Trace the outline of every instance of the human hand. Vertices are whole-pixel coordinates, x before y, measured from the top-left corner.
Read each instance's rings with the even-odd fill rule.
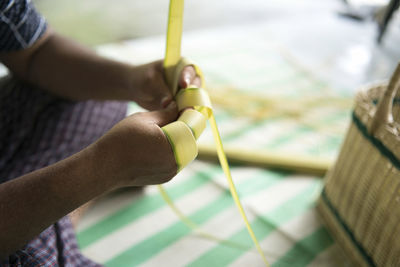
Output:
[[[173,97],[167,85],[165,78],[163,65],[161,60],[142,65],[136,66],[133,69],[133,81],[132,86],[133,100],[139,104],[142,107],[149,110],[154,110],[167,107],[166,106],[171,102]],[[181,88],[185,88],[189,85],[195,85],[199,87],[201,86],[201,80],[199,76],[197,76],[193,66],[186,66],[181,73],[179,80],[179,85]]]
[[[171,102],[166,109],[149,112],[137,113],[126,118],[117,124],[88,149],[93,149],[94,167],[97,176],[106,178],[106,182],[110,182],[112,187],[133,186],[140,186],[152,184],[158,184],[166,182],[176,175],[177,171],[177,167],[174,155],[170,144],[160,127],[176,120],[178,114],[175,102]]]

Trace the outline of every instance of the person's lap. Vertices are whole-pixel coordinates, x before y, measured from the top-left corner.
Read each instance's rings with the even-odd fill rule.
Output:
[[[75,102],[63,99],[24,83],[10,76],[6,76],[0,80],[0,183],[13,179],[27,173],[47,166],[63,159],[81,150],[95,141],[116,123],[126,116],[126,103],[111,101],[89,101]],[[64,217],[58,222],[48,228],[21,250],[11,257],[16,262],[22,263],[34,260],[35,254],[43,251],[36,251],[35,245],[53,241],[58,244],[57,249],[63,249],[63,254],[79,253],[73,233],[72,226],[68,217]],[[83,258],[77,261],[83,264],[88,264],[87,260]],[[81,255],[69,255],[73,258]],[[50,248],[47,253],[52,253]],[[66,251],[69,246],[70,252]]]

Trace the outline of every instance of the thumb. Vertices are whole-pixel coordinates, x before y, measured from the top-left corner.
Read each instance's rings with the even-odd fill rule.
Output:
[[[164,109],[158,110],[146,113],[149,117],[150,115],[151,120],[156,124],[161,127],[174,121],[177,119],[178,113],[177,106],[175,101],[173,101]]]

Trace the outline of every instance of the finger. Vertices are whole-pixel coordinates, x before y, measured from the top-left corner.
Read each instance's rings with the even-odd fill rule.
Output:
[[[161,127],[174,121],[177,119],[178,113],[176,102],[172,101],[165,109],[149,112],[145,116],[149,116],[150,120],[154,122],[156,124]]]
[[[158,60],[154,61],[155,66],[158,71],[164,74],[163,60]]]
[[[164,75],[163,68],[161,64],[157,64],[156,66],[157,74],[155,81],[158,81],[156,85],[155,86],[159,88],[154,93],[154,97],[156,102],[157,108],[161,107],[162,108],[166,108],[171,102],[173,98],[172,94],[171,93],[165,80]]]
[[[173,100],[172,96],[164,96],[161,101],[161,108],[165,109]]]
[[[191,84],[197,86],[199,89],[202,85],[202,81],[200,77],[198,76],[196,76],[192,82]]]
[[[172,95],[164,79],[164,74],[163,76],[162,72],[157,72],[153,80],[156,82],[153,86],[152,94],[153,100],[152,98],[153,109],[165,108],[171,103],[172,99]]]
[[[146,90],[142,93],[141,98],[141,102],[145,102],[140,105],[149,110],[156,110],[161,108],[165,108],[172,100],[172,95],[166,83],[164,76],[164,72],[162,64],[162,61],[156,61],[146,65],[148,69],[144,75],[145,79],[144,86],[147,87],[147,92]]]
[[[190,65],[184,67],[181,73],[179,81],[179,87],[181,88],[185,88],[189,86],[195,78],[196,77],[196,73],[194,67]]]

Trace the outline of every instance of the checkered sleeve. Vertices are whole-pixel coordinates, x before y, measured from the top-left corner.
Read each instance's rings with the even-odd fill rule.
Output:
[[[29,47],[39,39],[45,31],[47,26],[46,19],[38,13],[30,0],[0,0],[0,51],[2,52],[20,50]]]

